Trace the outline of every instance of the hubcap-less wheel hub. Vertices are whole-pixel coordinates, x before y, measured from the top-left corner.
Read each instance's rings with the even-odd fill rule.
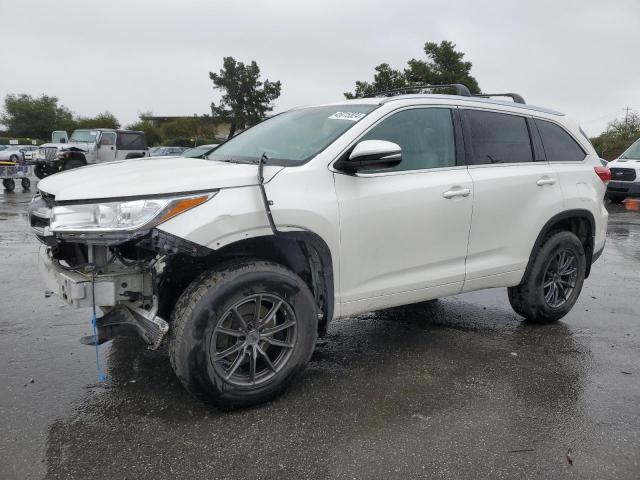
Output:
[[[555,253],[555,254],[548,263],[545,271],[543,283],[543,292],[546,303],[553,308],[558,308],[565,304],[571,295],[576,285],[577,277],[577,256],[571,251],[565,249]]]
[[[285,367],[290,359],[297,337],[297,321],[293,310],[282,298],[272,294],[258,294],[245,297],[230,308],[220,317],[211,337],[209,350],[214,369],[228,383],[238,386],[250,386],[262,384],[270,380]]]

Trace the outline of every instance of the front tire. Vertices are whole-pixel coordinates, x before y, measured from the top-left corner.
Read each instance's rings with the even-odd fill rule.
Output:
[[[204,273],[191,284],[180,298],[173,312],[170,341],[170,358],[174,371],[187,390],[197,398],[225,409],[254,405],[270,400],[284,390],[295,376],[305,367],[313,352],[317,334],[317,314],[313,295],[301,278],[281,265],[263,261],[255,261],[223,266]]]
[[[34,172],[35,176],[39,179],[42,179],[50,175],[51,173],[50,169],[45,165],[43,164],[37,164],[34,168]]]
[[[508,295],[511,305],[515,311],[529,321],[535,323],[547,323],[559,320],[567,314],[576,302],[582,288],[586,272],[586,258],[583,246],[579,239],[572,233],[567,231],[553,233],[547,236],[533,258],[532,263],[520,285],[508,289]]]
[[[26,191],[30,189],[31,183],[30,179],[25,177],[21,179],[21,185],[23,189],[24,190]]]
[[[81,160],[76,158],[71,158],[73,159],[66,160],[64,164],[64,171],[68,170],[81,167],[86,165],[86,163],[85,162]]]

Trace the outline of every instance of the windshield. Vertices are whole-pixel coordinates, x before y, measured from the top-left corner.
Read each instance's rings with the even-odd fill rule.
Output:
[[[200,158],[204,155],[211,151],[216,145],[204,145],[202,146],[196,147],[188,149],[182,153],[182,157],[193,158]]]
[[[619,158],[624,159],[633,159],[640,160],[640,139],[639,139],[631,145]]]
[[[80,142],[95,143],[98,132],[94,130],[75,130],[72,134],[70,138],[70,142]]]
[[[266,120],[222,144],[207,157],[211,160],[255,161],[265,152],[270,161],[287,165],[301,164],[315,156],[356,123],[377,107],[377,105],[340,105],[305,108],[289,111]]]

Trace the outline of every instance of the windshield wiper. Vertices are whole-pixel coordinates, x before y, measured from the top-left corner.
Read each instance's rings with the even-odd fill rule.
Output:
[[[274,222],[272,214],[270,207],[273,203],[272,201],[268,200],[264,186],[264,177],[263,173],[264,165],[268,159],[266,152],[261,155],[257,161],[258,163],[258,182],[265,210],[273,235],[277,235],[279,233]]]

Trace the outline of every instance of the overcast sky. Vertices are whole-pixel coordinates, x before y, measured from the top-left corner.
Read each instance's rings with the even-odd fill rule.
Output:
[[[303,104],[336,101],[359,80],[371,80],[374,67],[383,62],[402,69],[409,58],[424,58],[423,46],[426,41],[452,40],[473,64],[472,72],[483,91],[514,91],[523,95],[528,103],[547,106],[575,116],[591,135],[598,133],[627,106],[640,111],[640,0],[495,0],[491,1],[371,0],[266,0],[244,1],[184,0],[178,1],[148,0],[57,0],[0,0],[1,35],[0,98],[9,93],[47,94],[57,96],[61,103],[82,116],[109,110],[124,124],[134,121],[140,111],[151,111],[157,115],[185,115],[208,113],[210,102],[218,98],[207,73],[220,70],[224,55],[246,62],[257,61],[265,78],[283,81],[282,95],[276,102],[276,111]]]

